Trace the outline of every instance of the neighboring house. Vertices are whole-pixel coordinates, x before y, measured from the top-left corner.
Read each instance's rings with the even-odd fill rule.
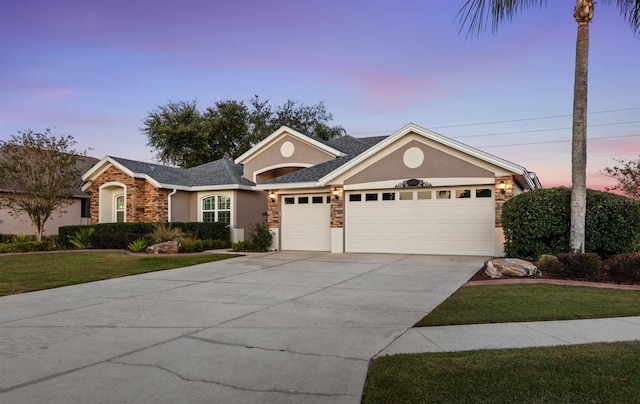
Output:
[[[501,205],[519,192],[542,187],[537,177],[523,167],[478,150],[410,123],[390,136],[359,138],[344,136],[327,142],[314,139],[286,127],[281,128],[234,161],[220,160],[190,169],[175,168],[110,157],[103,159],[82,177],[86,182],[83,189],[92,195],[91,214],[92,222],[135,221],[222,221],[230,224],[234,241],[243,239],[250,224],[265,221],[276,236],[273,248],[285,250],[315,250],[336,252],[369,252],[503,256],[503,236],[501,224]]]
[[[71,204],[64,207],[62,211],[56,210],[45,224],[44,231],[44,236],[58,235],[58,227],[70,225],[79,225],[90,224],[89,205],[89,194],[83,192],[80,186],[83,182],[78,177],[78,188]],[[35,234],[35,228],[29,218],[26,214],[22,214],[17,218],[9,214],[9,209],[0,208],[0,234],[10,234],[14,235],[27,234]],[[77,167],[80,172],[84,173],[100,160],[92,157],[80,156]],[[0,193],[10,185],[2,184],[0,179]]]

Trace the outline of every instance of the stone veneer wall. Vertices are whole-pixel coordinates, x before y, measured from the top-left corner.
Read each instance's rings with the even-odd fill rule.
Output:
[[[344,196],[343,187],[335,185],[330,187],[331,209],[331,228],[344,228]],[[338,190],[338,199],[334,195],[334,190]]]
[[[91,194],[90,204],[91,216],[91,223],[95,224],[99,223],[99,191],[101,186],[106,183],[113,182],[118,182],[124,184],[126,188],[126,220],[129,222],[164,222],[168,221],[168,200],[169,190],[157,188],[143,179],[135,179],[129,176],[112,166],[95,179],[88,188],[87,192]]]
[[[506,176],[502,177],[496,177],[495,184],[495,227],[500,228],[502,227],[502,207],[505,202],[510,199],[514,197],[514,181],[513,176]],[[503,194],[500,189],[500,182],[504,180],[505,186],[505,193]]]
[[[268,228],[279,228],[280,222],[280,212],[279,199],[279,195],[275,195],[273,202],[267,194],[267,224]]]

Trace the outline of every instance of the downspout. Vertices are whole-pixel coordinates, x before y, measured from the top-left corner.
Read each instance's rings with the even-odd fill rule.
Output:
[[[173,189],[173,190],[168,196],[168,222],[172,222],[172,196],[177,193],[177,189]]]

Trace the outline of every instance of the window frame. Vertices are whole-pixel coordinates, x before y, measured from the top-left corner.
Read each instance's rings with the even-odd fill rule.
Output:
[[[200,222],[217,222],[224,223],[231,226],[232,217],[231,212],[232,211],[231,204],[231,197],[223,194],[211,194],[205,196],[200,199]],[[220,220],[221,213],[228,213],[228,220]],[[210,200],[210,207],[205,208],[205,203]],[[210,220],[212,214],[214,220]]]

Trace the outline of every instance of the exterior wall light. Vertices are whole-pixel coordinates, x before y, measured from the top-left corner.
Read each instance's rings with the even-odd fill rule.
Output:
[[[274,192],[273,191],[269,191],[269,198],[271,202],[274,202],[276,197]]]
[[[334,188],[333,191],[333,195],[335,199],[339,199],[339,190],[336,188]]]
[[[499,184],[499,186],[501,194],[504,194],[506,190],[506,184],[501,180]]]

